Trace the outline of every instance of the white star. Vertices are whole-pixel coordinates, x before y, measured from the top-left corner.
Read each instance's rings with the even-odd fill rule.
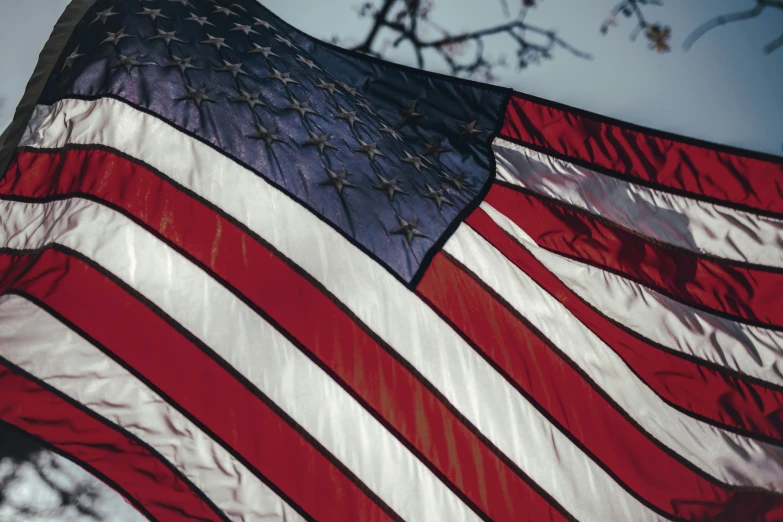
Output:
[[[371,162],[377,156],[386,157],[386,155],[379,150],[376,143],[367,143],[360,139],[358,139],[360,146],[351,151],[358,152],[362,152],[367,154]]]
[[[254,49],[250,50],[247,54],[262,54],[265,58],[269,58],[269,56],[279,56],[279,55],[271,51],[271,47],[263,47],[253,42]]]
[[[238,14],[230,10],[229,8],[225,7],[217,7],[213,13],[214,14],[220,13],[225,15],[228,16],[232,15],[236,16],[240,16]]]
[[[199,108],[202,101],[209,101],[214,102],[213,99],[206,95],[207,88],[205,87],[199,88],[197,89],[186,85],[187,94],[186,94],[176,99],[179,100],[193,100]]]
[[[379,180],[379,182],[373,186],[374,189],[381,190],[385,192],[389,200],[389,201],[393,201],[394,196],[396,193],[407,194],[402,188],[397,185],[397,178],[387,179],[380,175],[381,174],[376,174]]]
[[[469,181],[465,179],[465,175],[462,173],[453,176],[448,173],[444,171],[441,175],[445,180],[451,183],[456,187],[458,191],[462,191],[466,188],[470,188],[474,185]]]
[[[254,26],[260,26],[265,28],[266,29],[270,30],[274,30],[274,27],[272,25],[265,21],[254,17],[255,23],[254,21]]]
[[[73,66],[74,61],[79,58],[85,56],[84,54],[78,54],[79,47],[78,45],[70,55],[66,57],[62,70],[69,69]]]
[[[149,16],[153,22],[158,18],[163,18],[168,19],[169,17],[161,14],[162,9],[155,9],[143,8],[142,7],[143,11],[134,14],[144,16]]]
[[[328,83],[324,81],[325,80],[319,78],[319,84],[315,85],[316,88],[328,91],[329,93],[333,95],[337,92],[336,85],[333,83]]]
[[[426,169],[429,168],[425,165],[420,157],[411,155],[406,151],[404,151],[406,157],[401,159],[401,161],[410,164],[414,166],[419,173],[423,167]]]
[[[299,113],[302,118],[306,118],[307,114],[317,114],[309,105],[309,101],[303,101],[301,102],[292,96],[291,95],[289,105],[285,108],[288,110],[293,110]]]
[[[124,26],[118,31],[113,33],[106,31],[107,38],[98,45],[102,45],[106,43],[110,43],[116,46],[120,41],[121,39],[126,38],[132,37],[131,35],[125,34],[126,27]]]
[[[279,35],[274,35],[277,40],[285,45],[290,48],[295,49],[298,47],[290,41],[290,40]]]
[[[409,106],[410,107],[401,113],[403,117],[397,127],[400,128],[424,116],[422,115],[424,114],[416,112],[416,107],[417,101],[415,101]]]
[[[327,174],[328,178],[320,183],[323,185],[327,185],[327,184],[335,186],[335,187],[340,195],[344,187],[354,188],[357,186],[350,182],[346,179],[348,174],[346,170],[344,170],[337,172],[333,171],[327,167],[325,167]]]
[[[338,105],[339,112],[338,114],[334,114],[333,117],[340,119],[346,120],[349,124],[352,129],[356,123],[367,125],[362,120],[358,118],[355,111],[347,111],[342,107]]]
[[[197,67],[191,64],[192,57],[182,58],[176,55],[172,55],[172,61],[168,62],[164,67],[177,67],[183,73],[189,69],[197,70],[201,70],[201,67]]]
[[[233,73],[232,74],[235,79],[239,75],[247,75],[247,73],[242,70],[242,64],[240,63],[233,64],[223,59],[223,67],[217,68],[216,67],[216,71],[227,72]]]
[[[251,33],[255,34],[259,34],[259,33],[251,28],[251,26],[234,23],[235,27],[230,30],[230,32],[236,31],[240,31],[247,35]]]
[[[291,78],[291,72],[281,72],[273,67],[272,70],[274,74],[268,77],[268,79],[272,79],[281,81],[286,87],[289,83],[296,84],[300,83]]]
[[[277,127],[273,126],[265,127],[262,125],[257,123],[256,126],[257,131],[253,134],[248,136],[249,137],[255,139],[263,140],[268,148],[272,146],[273,142],[284,142],[284,138],[283,140],[278,133]]]
[[[191,12],[190,17],[183,19],[186,21],[193,21],[197,23],[201,26],[208,25],[214,26],[214,24],[208,21],[207,17],[199,17],[195,14]]]
[[[107,10],[97,13],[95,18],[89,25],[99,21],[103,24],[105,24],[109,17],[114,16],[120,14],[113,12],[113,7],[109,7]]]
[[[360,100],[356,102],[357,106],[361,107],[362,108],[368,113],[371,115],[375,116],[376,114],[372,108],[369,104],[364,102]]]
[[[363,96],[358,90],[356,87],[353,87],[344,82],[340,81],[337,82],[342,86],[345,91],[355,97],[361,97]]]
[[[238,102],[247,103],[252,110],[256,105],[265,106],[267,105],[260,100],[261,93],[250,93],[240,89],[241,96],[235,97],[230,100],[233,102]]]
[[[335,146],[328,142],[328,134],[324,134],[318,135],[309,130],[307,130],[309,137],[304,143],[306,145],[313,145],[318,148],[319,154],[323,154],[326,148],[330,148],[336,150],[340,150]]]
[[[472,139],[482,133],[482,131],[476,128],[477,119],[467,124],[457,123],[461,130],[460,136],[462,140],[467,141],[472,141]]]
[[[382,121],[379,131],[388,134],[393,138],[396,140],[402,141],[402,138],[398,132],[394,128],[390,127],[384,123]]]
[[[149,38],[148,41],[159,39],[164,41],[168,45],[172,41],[181,42],[185,42],[177,37],[176,36],[176,31],[167,32],[160,29],[156,29],[158,34]]]
[[[425,144],[422,154],[424,156],[432,155],[435,160],[439,162],[439,158],[442,153],[449,152],[451,149],[442,146],[441,141],[443,140],[438,136],[433,138],[431,142]]]
[[[410,221],[405,220],[401,216],[397,215],[397,219],[400,225],[394,229],[389,233],[394,234],[399,234],[404,235],[410,247],[414,238],[415,237],[427,237],[417,229],[419,218],[414,218]]]
[[[311,69],[312,70],[317,70],[322,71],[322,69],[312,61],[308,59],[305,58],[299,54],[297,54],[296,61],[301,63],[305,65]]]
[[[453,206],[453,203],[445,197],[443,189],[434,190],[429,184],[426,184],[427,192],[422,194],[423,197],[433,200],[436,204],[439,211],[443,204],[449,205]]]
[[[230,46],[224,43],[225,38],[218,38],[214,37],[207,33],[208,39],[199,42],[203,44],[214,45],[218,50],[224,47],[229,49],[233,49]]]
[[[121,54],[118,56],[119,60],[110,67],[114,68],[123,67],[129,73],[134,66],[145,66],[148,64],[136,61],[140,53],[136,53],[131,55],[126,56]]]

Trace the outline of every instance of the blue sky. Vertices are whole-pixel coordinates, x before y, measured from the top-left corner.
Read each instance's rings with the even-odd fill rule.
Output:
[[[629,41],[630,20],[624,20],[606,36],[600,36],[598,28],[617,0],[545,0],[527,16],[530,23],[557,30],[569,43],[593,55],[593,60],[582,60],[558,49],[554,59],[520,72],[510,69],[499,74],[497,83],[526,92],[640,124],[686,135],[775,154],[783,154],[783,48],[770,55],[764,55],[761,48],[779,35],[783,26],[783,11],[771,12],[763,18],[717,28],[686,53],[681,50],[682,40],[699,24],[710,17],[755,5],[753,0],[667,0],[664,7],[647,9],[651,21],[661,20],[673,27],[673,51],[662,56],[651,51],[642,37],[636,42]],[[67,0],[0,0],[0,71],[0,128],[4,128],[11,118],[39,52]],[[345,41],[357,40],[366,34],[370,20],[357,18],[356,9],[361,0],[265,0],[261,2],[296,27],[324,40],[338,34]],[[437,0],[433,18],[442,27],[471,30],[505,21],[499,0]],[[487,43],[490,53],[514,53],[509,41],[500,36]],[[403,46],[388,56],[392,60],[413,65],[413,54]],[[443,64],[431,59],[426,68],[443,72]],[[508,0],[513,8],[520,0]]]

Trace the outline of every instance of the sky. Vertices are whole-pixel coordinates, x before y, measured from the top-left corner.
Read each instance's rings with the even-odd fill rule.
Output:
[[[783,156],[783,48],[768,56],[761,49],[781,33],[783,11],[773,11],[761,18],[718,28],[685,53],[680,46],[687,35],[701,23],[714,16],[753,6],[754,0],[668,0],[663,7],[648,7],[650,21],[660,21],[672,27],[672,52],[660,55],[649,50],[643,37],[632,43],[629,38],[632,20],[623,20],[604,37],[598,29],[617,0],[544,0],[528,14],[527,22],[555,31],[569,43],[593,56],[591,60],[580,59],[559,48],[552,60],[519,72],[513,68],[498,72],[497,84],[638,124],[694,137]],[[0,0],[0,72],[0,130],[9,123],[40,51],[67,0]],[[358,41],[367,33],[371,21],[357,17],[357,7],[363,0],[262,0],[263,4],[293,25],[318,38],[329,39],[336,34],[345,42]],[[473,30],[505,22],[500,0],[434,0],[433,21],[454,31]],[[488,50],[495,55],[514,53],[506,37],[497,37],[488,42]],[[387,56],[392,60],[414,66],[412,50],[402,46]],[[429,59],[424,68],[445,73],[442,62]],[[507,0],[513,8],[520,0]]]
[[[629,38],[633,22],[625,19],[606,36],[600,36],[599,27],[617,0],[545,0],[528,15],[527,22],[555,31],[571,45],[592,55],[592,60],[580,59],[561,49],[555,50],[554,59],[522,71],[497,69],[497,84],[638,124],[706,140],[783,156],[783,48],[770,55],[763,55],[762,47],[780,35],[783,24],[783,11],[771,12],[763,18],[721,27],[704,37],[687,53],[680,48],[685,37],[702,22],[714,16],[753,6],[754,0],[665,0],[665,7],[647,9],[651,21],[662,21],[673,29],[672,51],[663,55],[650,51],[643,36],[633,43]],[[68,0],[0,0],[0,129],[7,127],[34,67],[38,54]],[[371,21],[357,17],[356,6],[365,0],[265,0],[261,2],[291,24],[316,37],[327,40],[336,35],[346,43],[359,41],[367,32]],[[478,29],[506,22],[499,0],[436,0],[433,21],[454,31]],[[513,54],[513,46],[502,36],[488,42],[488,51],[496,56],[504,53]],[[110,493],[105,494],[106,505],[116,504],[122,520],[142,520]],[[403,46],[386,56],[391,60],[414,66],[414,54]],[[430,58],[424,67],[437,72],[446,72],[443,63]],[[31,482],[22,494],[29,494],[37,487]],[[0,461],[0,478],[7,472]],[[519,5],[519,0],[508,0],[510,4]]]

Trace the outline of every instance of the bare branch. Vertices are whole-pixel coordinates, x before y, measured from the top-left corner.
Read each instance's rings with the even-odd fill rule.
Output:
[[[731,23],[750,19],[759,16],[764,10],[766,6],[759,2],[756,6],[748,10],[719,16],[707,21],[695,29],[688,37],[683,44],[683,48],[687,51],[692,47],[694,43],[708,32],[718,27]]]
[[[515,28],[525,29],[526,28],[525,24],[518,22],[509,23],[468,33],[446,37],[439,40],[419,43],[424,47],[440,47],[446,45],[464,42],[468,40],[472,40],[481,39],[482,37],[510,31]]]
[[[498,0],[500,1],[504,16],[506,17],[510,17],[510,11],[509,6],[507,0]]]
[[[383,25],[392,7],[398,0],[385,0],[382,6],[374,15],[375,21],[363,43],[355,47],[353,49],[361,52],[370,53],[371,49],[380,29]],[[371,6],[373,4],[366,3],[365,7]]]
[[[683,46],[684,50],[688,50],[701,38],[708,32],[718,27],[731,23],[744,21],[759,17],[764,13],[767,7],[783,11],[783,0],[756,0],[756,6],[751,9],[736,12],[716,17],[707,21],[695,29],[684,42]],[[762,48],[767,55],[783,45],[783,34]]]
[[[584,59],[591,59],[590,55],[572,46],[553,32],[528,23],[524,19],[529,8],[535,6],[535,0],[524,0],[518,16],[512,21],[473,31],[455,34],[436,25],[429,16],[433,6],[432,0],[384,0],[375,4],[369,2],[364,4],[360,11],[360,16],[372,16],[373,25],[363,42],[355,46],[353,50],[377,56],[381,54],[376,45],[377,38],[382,28],[395,33],[391,46],[397,47],[405,43],[412,46],[419,68],[425,67],[426,50],[431,50],[441,57],[454,75],[473,75],[480,74],[490,77],[492,69],[497,66],[505,66],[505,62],[491,59],[485,53],[485,38],[504,35],[512,40],[517,48],[517,64],[521,69],[542,59],[551,58],[554,50],[560,48]],[[474,48],[475,54],[472,59],[463,59],[466,44]],[[427,38],[427,31],[438,31],[442,36],[438,38]],[[500,0],[505,14],[509,9],[508,0]]]
[[[648,40],[650,48],[662,53],[670,51],[669,41],[671,37],[671,29],[659,23],[650,23],[643,10],[643,6],[663,6],[662,0],[622,0],[611,10],[609,15],[600,27],[601,34],[606,34],[611,26],[618,26],[618,19],[621,15],[627,18],[632,18],[637,22],[628,37],[634,42],[642,32]]]
[[[771,53],[778,49],[778,48],[783,47],[783,33],[779,37],[768,44],[764,48],[764,52],[767,54]]]

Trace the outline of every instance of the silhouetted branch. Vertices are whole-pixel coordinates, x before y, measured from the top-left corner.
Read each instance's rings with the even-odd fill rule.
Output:
[[[764,52],[768,54],[783,46],[783,33],[779,37],[768,44],[763,48]]]
[[[511,15],[509,6],[507,0],[499,0],[501,5],[502,10],[505,17],[510,17]]]
[[[20,432],[11,429],[0,423],[0,463],[4,464],[4,470],[0,480],[0,507],[6,514],[10,513],[13,517],[8,519],[20,522],[42,520],[65,520],[71,518],[74,513],[99,521],[108,518],[96,509],[99,493],[94,483],[78,479],[60,467],[53,455],[42,451],[41,447],[34,441]],[[52,494],[52,501],[41,505],[38,499],[34,502],[13,493],[18,484],[34,484],[39,488]]]
[[[425,67],[425,51],[432,50],[442,57],[454,75],[475,75],[481,73],[487,78],[491,78],[492,69],[497,66],[505,66],[505,59],[494,60],[485,53],[485,38],[505,35],[513,42],[516,50],[518,68],[523,68],[542,59],[551,58],[554,50],[560,48],[580,58],[589,59],[590,55],[569,44],[554,32],[525,22],[526,11],[535,5],[535,0],[523,0],[519,15],[509,22],[468,32],[456,34],[435,25],[429,17],[434,7],[433,0],[383,0],[379,5],[369,2],[360,7],[359,15],[373,18],[373,24],[364,40],[352,49],[357,51],[377,56],[384,54],[378,50],[377,41],[382,30],[389,30],[396,34],[390,45],[394,48],[406,43],[412,47],[419,67]],[[438,31],[442,35],[437,38],[427,38],[421,26]],[[474,51],[472,60],[461,59],[466,52],[466,46],[472,46]],[[507,0],[500,0],[503,11],[507,16],[510,11]]]
[[[768,7],[783,10],[783,0],[756,0],[756,5],[750,9],[719,16],[709,20],[701,25],[691,33],[685,41],[683,47],[686,51],[692,47],[696,41],[703,37],[706,33],[718,27],[731,23],[743,21],[759,17]],[[783,34],[765,46],[764,53],[770,53],[783,45]]]
[[[708,32],[720,26],[730,23],[754,18],[760,15],[766,7],[762,4],[758,4],[749,10],[716,17],[704,23],[692,32],[683,44],[683,48],[687,50],[701,37]]]
[[[657,6],[663,6],[662,0],[622,0],[611,10],[609,15],[601,26],[600,30],[602,34],[606,34],[611,26],[618,26],[618,18],[622,16],[635,19],[636,23],[630,34],[630,38],[635,41],[639,34],[643,32],[648,40],[650,48],[662,53],[670,50],[669,41],[671,37],[671,29],[659,23],[650,23],[645,15],[643,8],[650,5]]]

